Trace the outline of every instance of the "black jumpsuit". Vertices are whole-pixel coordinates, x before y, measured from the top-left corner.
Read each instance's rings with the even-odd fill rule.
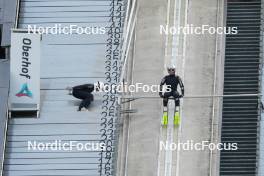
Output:
[[[73,87],[72,91],[72,95],[76,98],[81,99],[82,101],[79,106],[78,110],[80,111],[83,107],[87,109],[90,104],[93,100],[93,96],[92,92],[94,91],[94,84],[83,84],[85,85],[81,85]]]
[[[160,91],[159,93],[161,97],[162,93],[162,89],[163,85],[165,85],[170,86],[171,90],[170,92],[165,92],[163,96],[163,106],[167,106],[168,102],[168,98],[172,96],[175,100],[175,106],[179,106],[179,99],[180,95],[178,91],[177,90],[178,85],[180,85],[181,91],[181,96],[184,96],[184,86],[180,77],[176,75],[166,75],[162,80],[160,84]]]

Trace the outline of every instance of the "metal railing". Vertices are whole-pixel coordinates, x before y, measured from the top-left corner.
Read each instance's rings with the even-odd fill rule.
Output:
[[[136,0],[128,0],[127,4],[127,8],[124,26],[124,33],[122,43],[121,63],[121,70],[120,79],[120,83],[124,81],[126,67],[129,53],[132,39],[133,35],[135,31],[135,27],[137,18],[138,6],[138,1]]]
[[[129,64],[133,59],[133,54],[131,57],[131,50],[135,49],[134,48],[132,44],[135,36],[135,28],[137,19],[138,5],[138,1],[136,0],[127,0],[125,17],[123,31],[123,35],[121,43],[121,47],[120,70],[119,84],[121,84],[125,82],[129,82],[132,80],[132,76],[131,71],[133,68]],[[119,138],[119,142],[123,144],[119,144],[117,145],[121,147],[120,148],[116,150],[119,150],[117,159],[119,162],[116,161],[116,165],[118,162],[118,170],[115,171],[115,175],[125,175],[126,169],[126,156],[127,140],[128,128],[124,126],[127,125],[127,118],[122,118],[126,115],[127,115],[133,111],[130,111],[131,105],[129,101],[125,103],[121,101],[125,95],[125,93],[118,93],[118,120],[119,128],[123,128],[122,139],[121,141]]]

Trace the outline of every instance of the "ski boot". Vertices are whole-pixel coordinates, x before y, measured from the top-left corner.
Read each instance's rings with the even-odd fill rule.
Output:
[[[168,125],[168,113],[169,112],[165,111],[164,110],[161,124],[165,126],[166,125]]]
[[[180,122],[180,116],[179,111],[176,111],[174,114],[174,124],[175,126],[179,126]]]

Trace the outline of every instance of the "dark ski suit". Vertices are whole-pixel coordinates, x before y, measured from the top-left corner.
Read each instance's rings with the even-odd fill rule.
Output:
[[[72,88],[72,95],[76,98],[81,99],[82,101],[79,106],[78,110],[80,111],[83,107],[87,109],[91,102],[94,100],[92,92],[94,91],[94,84],[86,84],[82,85],[76,86]]]
[[[159,94],[163,99],[163,106],[167,106],[168,102],[168,98],[172,96],[175,100],[175,106],[179,106],[180,104],[179,98],[183,97],[184,95],[184,86],[182,82],[180,77],[176,75],[166,75],[161,81],[160,86],[160,90]],[[170,86],[171,90],[170,92],[165,92],[162,96],[162,86],[166,84],[168,86]],[[178,85],[180,85],[181,91],[181,96],[177,90]]]

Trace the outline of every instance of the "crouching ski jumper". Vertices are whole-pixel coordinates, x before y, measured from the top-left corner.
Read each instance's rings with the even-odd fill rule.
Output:
[[[91,103],[94,99],[94,97],[92,93],[94,91],[99,91],[100,87],[100,83],[98,81],[98,85],[96,86],[93,84],[85,84],[72,87],[73,88],[69,87],[67,88],[70,92],[69,94],[73,95],[76,98],[82,100],[82,101],[79,106],[78,111],[80,111],[84,108],[86,110],[88,110],[88,108]]]
[[[168,123],[168,109],[167,104],[168,106],[168,101],[169,97],[173,97],[175,101],[174,120],[174,125],[179,125],[180,121],[180,117],[179,112],[180,100],[178,100],[184,96],[184,86],[182,82],[180,77],[177,75],[175,75],[175,66],[169,66],[168,68],[167,66],[168,75],[167,75],[161,80],[160,87],[159,97],[163,98],[163,112],[162,123],[163,125],[167,125]],[[162,91],[164,85],[168,86],[170,89],[170,91],[168,91],[163,94]],[[177,92],[178,85],[180,85],[181,93],[180,95],[178,91]]]

